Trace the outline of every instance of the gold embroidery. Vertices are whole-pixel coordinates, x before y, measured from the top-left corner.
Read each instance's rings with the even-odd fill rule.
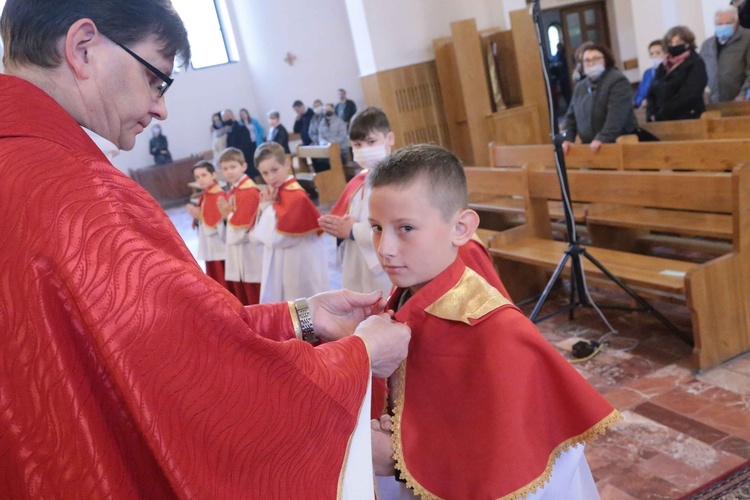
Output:
[[[249,178],[246,178],[238,187],[238,189],[242,189],[242,190],[254,188],[257,188],[257,186],[253,180]]]
[[[223,191],[221,187],[217,184],[208,190],[208,193],[212,194],[216,194]]]
[[[500,307],[512,303],[504,297],[481,276],[471,269],[467,267],[457,284],[432,304],[426,308],[425,312],[442,319],[462,322],[470,325],[470,319],[478,319]]]
[[[284,188],[284,190],[289,191],[301,190],[304,189],[297,181],[294,181]]]

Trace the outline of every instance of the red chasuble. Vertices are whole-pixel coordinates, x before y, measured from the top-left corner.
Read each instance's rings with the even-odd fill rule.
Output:
[[[542,336],[531,322],[512,304],[475,272],[465,266],[459,258],[448,268],[409,299],[395,315],[395,319],[411,326],[412,335],[407,359],[391,379],[394,403],[393,436],[397,468],[415,493],[432,498],[517,498],[542,486],[548,479],[556,457],[572,445],[592,440],[619,418],[619,414]],[[398,288],[389,301],[389,308],[395,308],[403,290]]]
[[[290,178],[279,187],[278,194],[278,201],[273,204],[277,219],[277,232],[293,236],[302,236],[314,232],[319,235],[323,232],[319,226],[318,219],[320,215],[319,211],[310,200],[305,190],[294,178]]]
[[[246,175],[230,190],[229,195],[233,205],[233,212],[231,216],[227,221],[230,226],[237,228],[245,228],[250,231],[255,223],[260,201],[260,193],[255,183]]]
[[[219,198],[227,199],[227,195],[215,181],[209,188],[201,193],[198,203],[200,208],[201,220],[207,226],[205,227],[213,228],[221,222],[223,217],[219,211],[217,202]]]
[[[366,389],[370,369],[365,346],[358,336],[316,347],[297,340],[277,342],[295,337],[288,304],[275,304],[245,308],[227,291],[202,272],[159,204],[132,180],[116,170],[69,114],[37,87],[14,77],[0,74],[0,347],[0,498],[50,498],[70,495],[88,498],[336,498],[348,445]]]
[[[364,169],[360,172],[348,182],[340,197],[329,214],[340,217],[344,217],[348,212],[352,198],[364,184],[369,170]]]

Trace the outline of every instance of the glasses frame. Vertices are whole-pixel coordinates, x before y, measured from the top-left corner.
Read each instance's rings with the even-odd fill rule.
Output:
[[[156,76],[160,78],[166,85],[165,87],[160,87],[157,95],[157,99],[162,98],[167,91],[171,86],[174,80],[174,79],[165,74],[150,63],[125,46],[113,40],[112,41],[124,50],[150,71]]]

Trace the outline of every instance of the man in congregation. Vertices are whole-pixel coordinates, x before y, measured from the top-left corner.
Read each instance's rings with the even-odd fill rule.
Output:
[[[299,134],[303,145],[307,146],[313,142],[309,135],[309,131],[311,120],[315,115],[313,110],[305,105],[300,99],[293,102],[293,108],[296,113],[296,117],[293,129],[293,132]]]
[[[347,93],[345,89],[341,88],[338,91],[340,100],[335,106],[335,112],[338,117],[346,123],[347,129],[352,118],[356,114],[357,108],[353,100],[347,98]]]
[[[715,103],[736,100],[747,100],[750,87],[750,30],[740,26],[737,7],[730,5],[717,10],[715,14],[715,35],[705,40],[701,47],[700,54],[705,63],[708,76],[708,85],[710,89],[710,102]]]
[[[146,192],[112,166],[93,139],[127,151],[152,120],[167,118],[165,99],[176,54],[188,65],[190,50],[184,25],[167,0],[7,0],[0,20],[6,73],[0,77],[0,337],[3,360],[0,364],[0,498],[78,496],[90,498],[334,498],[347,475],[348,445],[356,428],[371,375],[387,377],[405,356],[410,330],[377,312],[380,294],[364,295],[341,291],[288,303],[245,307],[200,269],[162,209]],[[315,347],[294,336],[314,341],[316,334],[325,342]]]

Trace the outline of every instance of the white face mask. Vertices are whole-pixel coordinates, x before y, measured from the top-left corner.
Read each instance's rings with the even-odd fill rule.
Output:
[[[324,110],[324,109],[321,105],[320,107],[314,108],[314,113],[317,114],[323,114]]]
[[[598,64],[591,66],[585,66],[584,71],[587,77],[592,80],[596,80],[605,70],[605,64]]]
[[[654,70],[656,69],[663,63],[664,59],[663,57],[656,57],[650,59],[652,67]]]
[[[370,168],[380,161],[384,159],[388,154],[385,143],[373,146],[353,149],[353,160],[363,168]]]

